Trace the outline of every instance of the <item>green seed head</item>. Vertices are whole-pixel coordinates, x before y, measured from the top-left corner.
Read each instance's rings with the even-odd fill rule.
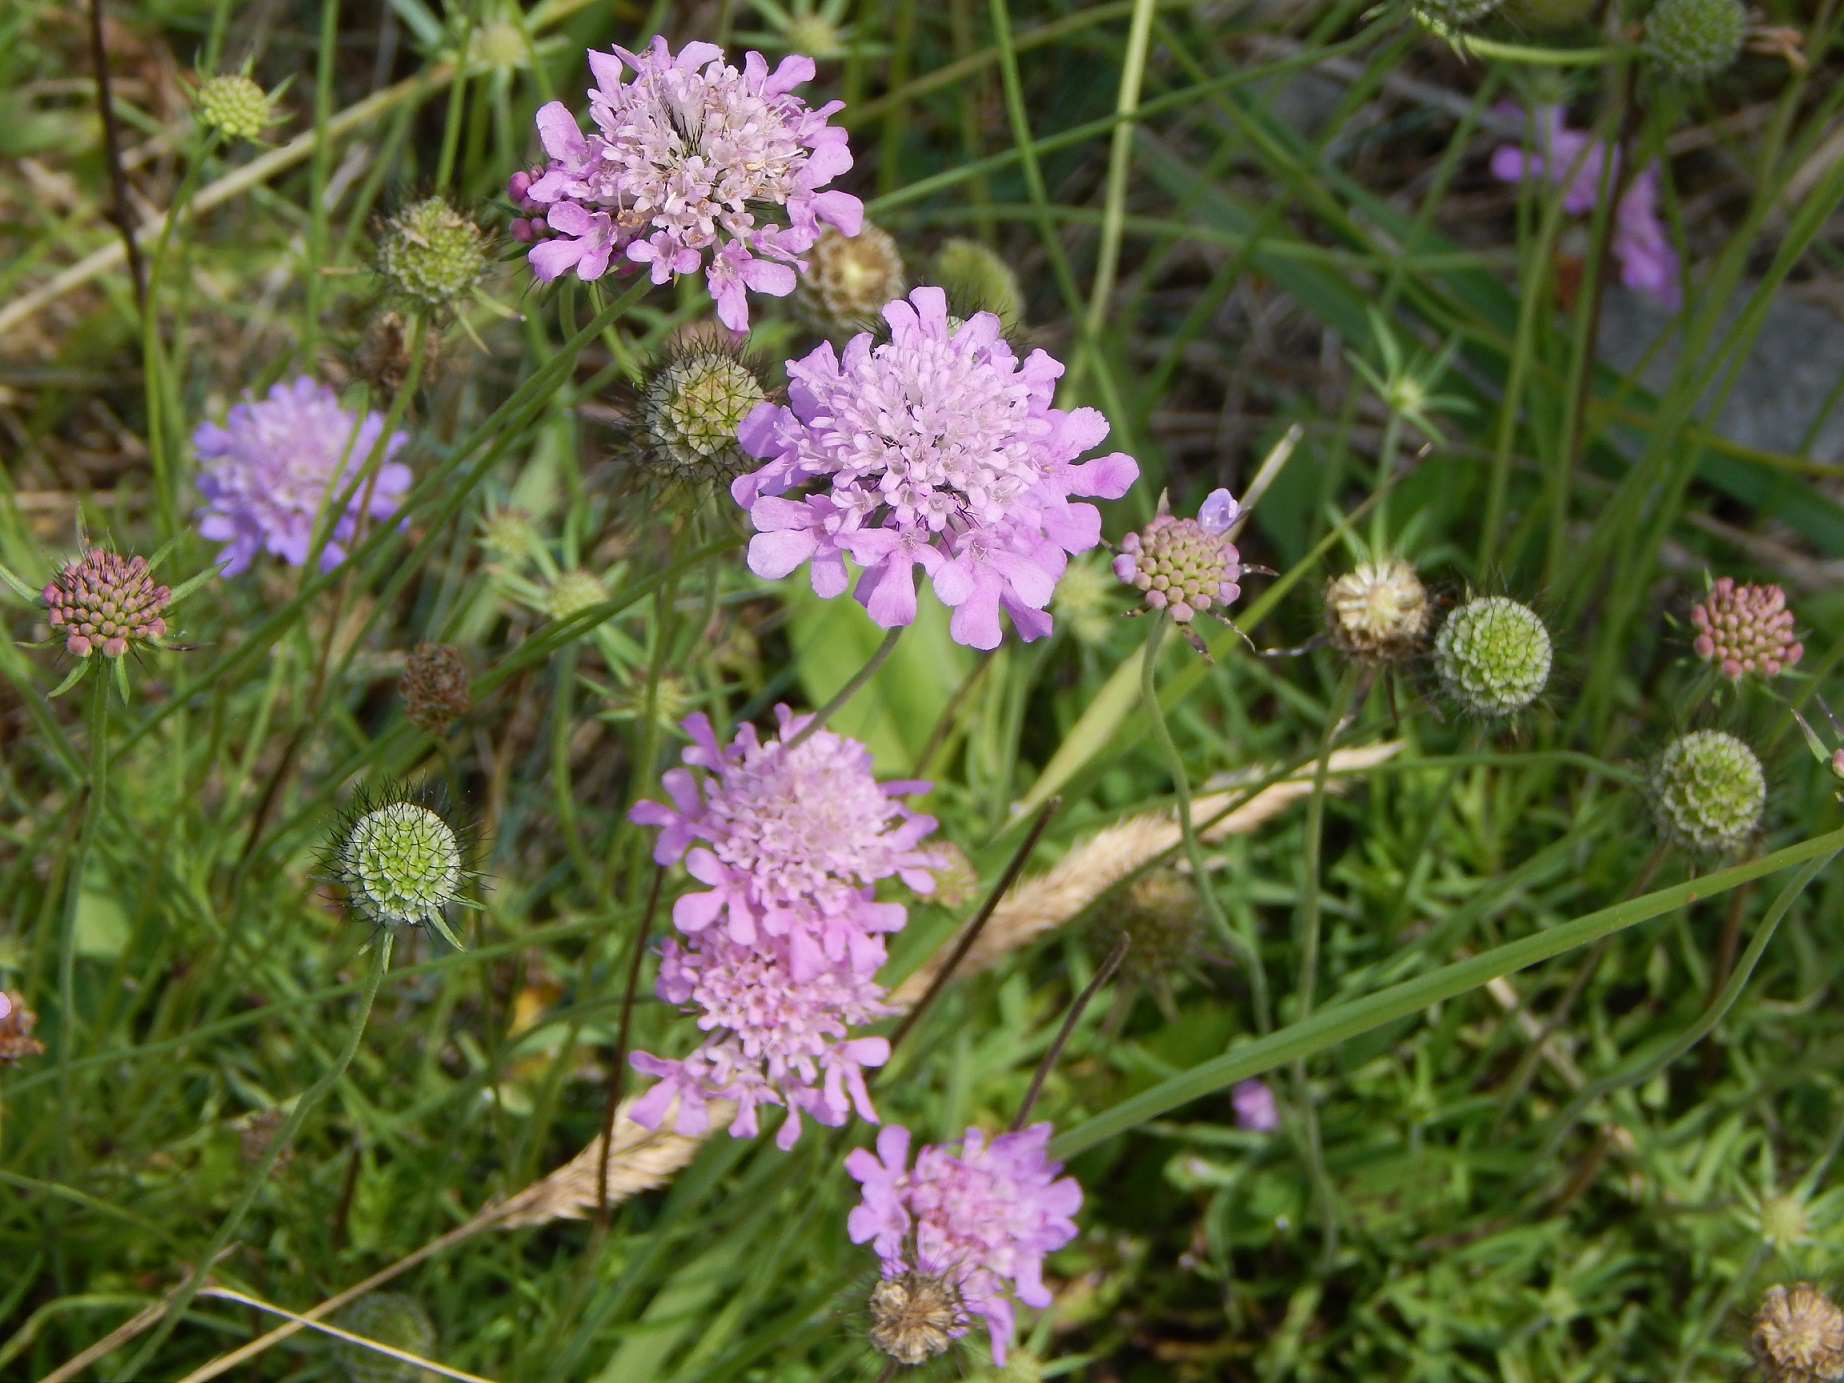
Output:
[[[760,463],[743,451],[736,434],[741,422],[767,397],[762,382],[725,333],[706,328],[684,332],[647,385],[640,407],[648,452],[664,479],[687,484],[727,484]]]
[[[1119,967],[1123,981],[1147,982],[1158,988],[1201,960],[1207,941],[1207,915],[1204,900],[1191,878],[1172,869],[1158,869],[1143,876],[1128,887],[1113,908],[1098,914],[1098,940],[1111,947],[1123,931],[1130,937],[1129,947]]]
[[[1552,666],[1551,638],[1540,617],[1529,606],[1505,597],[1474,597],[1450,614],[1436,638],[1434,651],[1437,674],[1451,695],[1471,712],[1481,715],[1505,715],[1524,709],[1545,689]]]
[[[357,1299],[339,1313],[336,1324],[347,1331],[424,1358],[432,1357],[436,1340],[435,1327],[422,1306],[413,1298],[396,1293],[372,1292]],[[435,1375],[410,1363],[342,1340],[334,1349],[351,1383],[433,1383]]]
[[[1452,26],[1461,26],[1473,24],[1499,8],[1504,0],[1418,0],[1413,7],[1420,13],[1441,24]]]
[[[431,308],[447,306],[470,294],[487,270],[487,238],[478,226],[438,196],[411,203],[388,222],[380,242],[378,268],[393,290],[403,297]]]
[[[885,231],[865,221],[858,235],[848,237],[827,226],[807,253],[809,268],[801,279],[795,300],[805,316],[821,331],[856,332],[876,325],[883,305],[906,294],[906,268],[897,242]]]
[[[524,509],[508,505],[488,510],[480,519],[480,542],[496,559],[516,569],[523,565],[540,546],[540,539],[529,514]]]
[[[1644,50],[1672,74],[1686,82],[1702,82],[1731,66],[1740,54],[1746,35],[1748,20],[1741,0],[1660,0],[1645,20]]]
[[[393,927],[419,924],[440,926],[445,906],[457,900],[463,871],[460,845],[454,830],[435,812],[414,802],[398,801],[367,811],[353,822],[337,853],[338,872],[352,906],[376,924]]]
[[[1766,787],[1762,765],[1750,747],[1734,736],[1721,731],[1705,730],[1684,734],[1668,745],[1652,770],[1652,796],[1658,827],[1670,838],[1696,852],[1719,853],[1735,849],[1756,829],[1764,808]]]
[[[268,126],[277,122],[270,98],[253,79],[244,73],[225,73],[206,79],[201,85],[196,97],[197,117],[205,127],[219,131],[231,140],[257,140]]]
[[[525,36],[519,26],[509,20],[495,19],[475,28],[470,44],[470,58],[483,66],[498,71],[506,71],[527,66],[529,62],[529,53]]]
[[[554,620],[564,620],[579,611],[606,599],[609,595],[605,584],[593,572],[578,568],[561,572],[543,595],[545,612]]]
[[[1806,1204],[1799,1196],[1789,1194],[1771,1196],[1763,1202],[1760,1212],[1759,1225],[1762,1240],[1776,1248],[1785,1249],[1805,1242],[1808,1236],[1808,1218]]]
[[[1015,272],[998,254],[976,241],[955,238],[943,244],[935,259],[935,279],[946,292],[951,303],[969,313],[984,310],[997,314],[1004,330],[1011,330],[1023,323],[1025,311],[1024,295]]]
[[[1116,596],[1120,584],[1105,563],[1090,555],[1076,557],[1071,560],[1056,588],[1051,607],[1055,617],[1065,624],[1080,643],[1098,647],[1108,642],[1118,625],[1122,608]]]

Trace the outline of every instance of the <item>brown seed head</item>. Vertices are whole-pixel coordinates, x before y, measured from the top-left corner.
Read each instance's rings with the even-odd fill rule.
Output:
[[[958,1289],[944,1277],[916,1271],[908,1271],[880,1281],[868,1300],[872,1321],[869,1337],[878,1350],[906,1365],[918,1365],[946,1351],[952,1340],[967,1331],[967,1317]]]
[[[1798,1283],[1789,1288],[1777,1285],[1768,1289],[1755,1320],[1752,1345],[1757,1360],[1769,1383],[1829,1383],[1844,1377],[1844,1313],[1824,1294],[1808,1283]]]
[[[413,723],[439,737],[446,734],[451,719],[465,714],[471,708],[466,667],[458,651],[450,645],[422,641],[406,659],[404,673],[397,686],[404,703],[406,716]]]
[[[126,654],[130,643],[148,643],[166,632],[163,615],[171,595],[169,588],[155,585],[148,573],[147,559],[138,555],[127,557],[98,548],[64,567],[59,576],[42,588],[51,627],[65,631],[67,651],[82,658],[97,651],[116,659]]]
[[[1424,648],[1431,617],[1427,591],[1412,565],[1398,558],[1390,557],[1359,564],[1354,570],[1329,582],[1324,595],[1327,629],[1335,645],[1353,659],[1374,664],[1398,663],[1413,657]]]
[[[900,249],[888,232],[866,222],[857,236],[847,237],[827,226],[807,253],[810,267],[799,283],[799,305],[821,330],[857,331],[876,325],[882,306],[906,292],[906,272]]]
[[[0,1065],[11,1065],[26,1057],[43,1054],[44,1046],[30,1035],[37,1019],[17,992],[0,993]]]

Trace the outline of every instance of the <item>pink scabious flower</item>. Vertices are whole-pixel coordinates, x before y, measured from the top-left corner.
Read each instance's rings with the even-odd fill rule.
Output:
[[[343,491],[365,463],[382,435],[385,418],[375,411],[359,416],[342,409],[333,390],[304,376],[289,384],[275,384],[265,399],[233,405],[223,426],[204,422],[193,432],[193,447],[204,466],[196,482],[207,503],[197,511],[201,535],[224,543],[219,560],[225,575],[242,571],[263,548],[296,566],[306,564],[315,518],[323,503]],[[345,512],[334,521],[320,561],[323,568],[334,566],[345,556],[344,543],[352,539],[362,514],[380,520],[392,518],[413,478],[408,467],[388,460],[408,438],[398,431],[385,442],[385,459],[372,478],[355,492]]]
[[[848,1231],[853,1243],[873,1242],[886,1280],[914,1271],[941,1277],[957,1287],[966,1311],[987,1320],[994,1364],[1003,1367],[1014,1326],[1012,1297],[1041,1309],[1053,1299],[1041,1277],[1044,1255],[1067,1244],[1077,1232],[1072,1217],[1082,1204],[1081,1186],[1072,1178],[1057,1178],[1062,1166],[1045,1155],[1052,1128],[1048,1122],[986,1140],[977,1128],[969,1128],[960,1147],[927,1145],[918,1150],[913,1170],[907,1167],[910,1131],[896,1124],[879,1131],[876,1156],[862,1148],[845,1159],[846,1171],[862,1184],[862,1201],[848,1216]],[[965,1334],[964,1323],[947,1333]]]
[[[537,112],[536,124],[550,162],[539,174],[515,173],[507,192],[523,216],[514,227],[515,237],[536,242],[527,256],[539,280],[548,283],[572,269],[584,281],[600,278],[618,256],[631,265],[648,265],[655,284],[703,268],[722,323],[734,330],[748,329],[747,288],[778,297],[791,293],[822,221],[848,236],[859,233],[863,204],[847,192],[821,189],[852,166],[845,130],[827,124],[842,102],[812,108],[791,92],[816,74],[812,58],[790,54],[771,73],[760,52],[747,52],[742,70],[724,62],[722,48],[706,42],[689,43],[675,56],[664,38],[656,36],[644,52],[587,52],[596,87],[588,93],[596,132],[585,137],[566,105],[551,101]],[[784,210],[787,224],[762,218]]]
[[[1509,183],[1537,177],[1564,188],[1563,209],[1576,215],[1592,211],[1598,198],[1609,150],[1606,144],[1595,144],[1588,133],[1567,128],[1561,107],[1544,105],[1530,112],[1536,128],[1535,148],[1531,153],[1516,145],[1502,145],[1493,154],[1490,165],[1494,176]],[[1612,248],[1627,286],[1647,293],[1666,306],[1675,308],[1679,301],[1677,257],[1667,238],[1657,207],[1660,185],[1659,167],[1654,163],[1633,177],[1614,212]],[[1499,112],[1518,115],[1516,106],[1500,105]],[[1617,156],[1611,179],[1618,182]]]
[[[1258,1078],[1251,1078],[1237,1083],[1232,1089],[1231,1098],[1239,1127],[1247,1131],[1270,1132],[1278,1128],[1280,1122],[1277,1102],[1270,1085]]]
[[[1730,577],[1716,579],[1704,601],[1694,605],[1690,616],[1698,632],[1693,645],[1699,657],[1716,665],[1724,676],[1735,680],[1752,671],[1770,679],[1803,657],[1803,644],[1794,638],[1794,615],[1786,606],[1786,592],[1778,585],[1737,584]]]
[[[1079,465],[1075,458],[1107,437],[1109,423],[1092,407],[1066,411],[1050,406],[1062,365],[1040,349],[1020,363],[989,311],[952,324],[943,289],[925,286],[883,307],[891,338],[879,345],[868,331],[853,337],[839,357],[828,342],[788,366],[788,404],[760,403],[738,428],[743,448],[768,463],[731,486],[758,531],[747,553],[752,572],[774,580],[810,562],[813,590],[830,599],[848,586],[847,555],[864,568],[854,592],[876,623],[887,629],[911,623],[916,615],[915,567],[925,570],[939,599],[954,610],[949,629],[956,642],[987,650],[1000,644],[1002,608],[1027,642],[1051,630],[1047,606],[1070,555],[1094,547],[1100,538],[1100,512],[1070,496],[1120,497],[1139,475],[1136,461],[1119,451]],[[818,482],[798,499],[781,497],[808,482]]]

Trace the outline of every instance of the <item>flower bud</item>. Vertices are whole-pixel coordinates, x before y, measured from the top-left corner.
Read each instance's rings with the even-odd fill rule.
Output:
[[[875,327],[884,304],[907,293],[906,270],[900,250],[892,235],[866,221],[856,236],[847,237],[827,225],[806,255],[810,265],[796,291],[795,305],[822,331],[845,334]]]
[[[454,829],[433,810],[412,801],[393,801],[362,811],[344,830],[334,856],[337,880],[345,886],[350,905],[373,923],[389,927],[425,924],[444,930],[443,911],[458,899],[464,869],[460,844]]]
[[[518,25],[506,19],[493,19],[474,29],[469,46],[469,56],[472,61],[486,68],[502,72],[529,66],[530,57],[526,37]]]
[[[1468,710],[1476,715],[1501,715],[1516,712],[1529,705],[1546,687],[1553,657],[1550,636],[1540,617],[1529,606],[1505,597],[1474,597],[1452,612],[1436,636],[1434,652],[1437,673],[1448,692]]]
[[[1769,1197],[1762,1204],[1759,1217],[1760,1236],[1766,1243],[1783,1250],[1805,1241],[1808,1236],[1808,1215],[1805,1201],[1797,1195],[1783,1194]]]
[[[1704,601],[1692,607],[1691,618],[1698,631],[1693,645],[1699,658],[1714,663],[1724,676],[1734,680],[1753,672],[1769,679],[1801,660],[1804,646],[1793,637],[1794,615],[1786,607],[1785,591],[1778,585],[1737,585],[1730,577],[1716,579]]]
[[[1071,559],[1056,587],[1051,606],[1055,618],[1064,623],[1079,643],[1091,646],[1105,645],[1114,633],[1121,610],[1118,585],[1110,577],[1108,569],[1089,554],[1083,554]]]
[[[480,542],[496,559],[516,569],[522,566],[540,546],[541,540],[527,511],[510,505],[495,508],[485,513],[480,520]]]
[[[955,237],[942,245],[934,261],[935,282],[947,292],[949,302],[960,312],[990,311],[998,316],[1004,329],[1010,331],[1023,324],[1026,306],[1024,294],[1014,270],[996,253],[977,241]]]
[[[1654,813],[1660,830],[1669,838],[1694,851],[1712,853],[1735,849],[1756,829],[1765,805],[1765,778],[1761,763],[1746,743],[1723,731],[1705,730],[1684,734],[1669,744],[1652,769],[1651,784]]]
[[[1674,76],[1686,82],[1702,82],[1731,66],[1739,56],[1748,28],[1747,12],[1740,0],[1659,0],[1645,20],[1644,50]]]
[[[486,237],[479,227],[440,197],[430,197],[410,204],[389,221],[380,240],[378,268],[394,292],[412,302],[430,308],[446,307],[471,293],[485,273],[488,264]]]
[[[1188,624],[1197,612],[1227,605],[1239,597],[1242,571],[1238,550],[1226,533],[1240,510],[1227,490],[1219,489],[1207,497],[1197,519],[1173,517],[1161,499],[1161,510],[1141,532],[1127,534],[1113,565],[1117,576],[1146,593],[1147,606],[1168,611],[1176,623]]]
[[[358,1298],[340,1312],[335,1322],[346,1331],[424,1358],[432,1356],[436,1340],[435,1326],[422,1306],[412,1297],[397,1293],[372,1292]],[[334,1349],[351,1383],[421,1383],[430,1377],[427,1371],[405,1361],[342,1340]]]
[[[1399,558],[1389,557],[1361,564],[1352,571],[1327,583],[1324,598],[1327,630],[1335,646],[1349,657],[1374,666],[1403,662],[1421,652],[1432,617],[1427,591],[1412,565]]]
[[[251,77],[244,73],[225,73],[208,78],[201,83],[195,99],[197,118],[206,128],[218,131],[231,140],[258,140],[265,128],[275,123],[277,118],[269,97]]]
[[[1790,1287],[1770,1286],[1756,1315],[1751,1342],[1753,1353],[1768,1383],[1829,1383],[1844,1376],[1844,1313],[1824,1294],[1808,1283],[1798,1283]]]
[[[766,400],[766,391],[755,369],[743,356],[733,334],[713,323],[682,331],[646,384],[640,410],[647,454],[657,478],[684,484],[726,485],[761,463],[743,450],[736,434],[741,423],[756,406]]]
[[[150,646],[167,630],[163,616],[171,596],[169,587],[154,585],[144,556],[128,557],[94,548],[83,558],[67,564],[57,578],[43,588],[42,595],[48,607],[47,620],[53,629],[65,632],[67,651],[83,659],[98,651],[108,658],[121,658],[132,644]]]
[[[404,703],[406,717],[413,723],[439,737],[445,735],[451,718],[466,714],[471,707],[467,670],[458,650],[449,645],[424,641],[406,659],[404,673],[398,684],[398,692]]]

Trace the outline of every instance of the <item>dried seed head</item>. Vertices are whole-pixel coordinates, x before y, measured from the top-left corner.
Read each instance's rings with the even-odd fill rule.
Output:
[[[1804,646],[1794,638],[1794,615],[1786,607],[1785,591],[1779,585],[1738,584],[1724,576],[1713,583],[1705,600],[1692,607],[1691,618],[1698,631],[1693,647],[1700,658],[1713,664],[1732,681],[1752,672],[1769,679],[1801,660]]]
[[[271,99],[252,78],[244,73],[225,73],[208,78],[201,83],[195,99],[198,120],[207,128],[219,131],[229,139],[258,140],[265,128],[277,122]]]
[[[767,399],[759,374],[743,356],[733,335],[715,324],[704,324],[681,332],[646,385],[641,412],[648,454],[662,479],[681,483],[726,485],[760,463],[743,450],[736,434],[741,423],[756,406]]]
[[[1227,490],[1216,490],[1206,498],[1197,518],[1178,518],[1168,513],[1162,496],[1161,511],[1141,532],[1126,535],[1113,565],[1116,575],[1145,592],[1148,607],[1168,610],[1175,622],[1188,624],[1198,611],[1229,605],[1239,596],[1242,570],[1237,549],[1226,533],[1240,511]]]
[[[405,668],[397,689],[404,702],[406,717],[413,723],[439,737],[446,734],[451,719],[465,714],[471,707],[466,666],[457,649],[450,645],[422,642],[406,657]]]
[[[918,1365],[946,1351],[953,1340],[966,1332],[968,1320],[958,1287],[945,1276],[910,1270],[879,1281],[868,1302],[872,1322],[868,1337],[878,1350],[903,1364]]]
[[[358,814],[339,842],[335,859],[338,881],[344,884],[351,905],[372,922],[389,927],[423,924],[444,928],[443,909],[458,900],[463,871],[461,845],[453,828],[434,811],[413,801],[394,801]]]
[[[354,357],[355,371],[383,395],[395,395],[408,380],[410,361],[410,333],[405,319],[396,311],[387,310],[368,321]],[[424,331],[423,336],[421,381],[425,386],[434,379],[442,364],[441,337],[436,331]]]
[[[98,651],[111,658],[123,657],[132,643],[149,645],[167,630],[162,616],[171,597],[170,589],[153,583],[145,557],[128,557],[94,548],[84,557],[65,566],[57,578],[42,589],[51,627],[65,632],[67,651],[81,658]]]
[[[1552,641],[1540,617],[1529,606],[1505,597],[1475,597],[1456,609],[1443,624],[1435,640],[1434,655],[1438,675],[1450,694],[1472,713],[1480,715],[1505,715],[1526,708],[1546,687],[1552,663]]]
[[[16,992],[0,992],[0,1065],[11,1065],[26,1057],[40,1055],[44,1050],[43,1044],[31,1036],[36,1020],[36,1014],[26,1006],[22,997]]]
[[[482,229],[439,196],[412,202],[387,223],[379,245],[378,269],[394,292],[414,303],[430,308],[443,308],[472,293],[488,266],[487,241]]]
[[[253,1167],[262,1159],[286,1118],[285,1112],[281,1108],[271,1106],[251,1112],[236,1122],[239,1144],[239,1158],[246,1167]],[[273,1171],[280,1171],[292,1161],[294,1153],[292,1146],[282,1150],[273,1167]]]
[[[1765,779],[1761,763],[1749,746],[1731,734],[1714,730],[1689,732],[1672,741],[1654,765],[1651,777],[1652,799],[1657,822],[1664,835],[1697,852],[1714,853],[1735,849],[1756,829],[1765,804]]]
[[[1700,83],[1730,67],[1740,54],[1748,27],[1748,17],[1741,0],[1659,0],[1645,20],[1644,47],[1647,53],[1680,80]]]
[[[543,596],[545,613],[555,620],[564,620],[579,611],[608,598],[607,587],[594,572],[580,568],[575,568],[561,572],[545,591]]]
[[[1844,1313],[1823,1293],[1808,1283],[1797,1283],[1790,1288],[1778,1285],[1768,1288],[1755,1320],[1751,1343],[1756,1358],[1769,1383],[1829,1383],[1844,1377]]]
[[[956,238],[946,241],[937,253],[934,264],[935,280],[947,293],[949,301],[966,316],[978,311],[990,311],[999,317],[1003,329],[1011,332],[1024,322],[1026,304],[1022,288],[1013,269],[1000,255],[976,241]]]
[[[886,231],[865,221],[859,235],[848,237],[826,226],[807,253],[810,269],[802,276],[795,303],[816,327],[827,332],[851,333],[876,327],[883,305],[907,293],[905,264],[896,241]]]
[[[335,1323],[352,1333],[425,1358],[432,1356],[436,1340],[435,1328],[425,1309],[413,1298],[398,1293],[374,1292],[364,1295],[339,1312]],[[435,1377],[430,1372],[409,1363],[342,1340],[334,1349],[351,1383],[422,1383]]]
[[[1433,615],[1425,587],[1411,564],[1399,558],[1388,557],[1359,565],[1352,571],[1329,582],[1324,594],[1326,625],[1334,644],[1348,656],[1367,664],[1384,665],[1402,662],[1422,652]]]

